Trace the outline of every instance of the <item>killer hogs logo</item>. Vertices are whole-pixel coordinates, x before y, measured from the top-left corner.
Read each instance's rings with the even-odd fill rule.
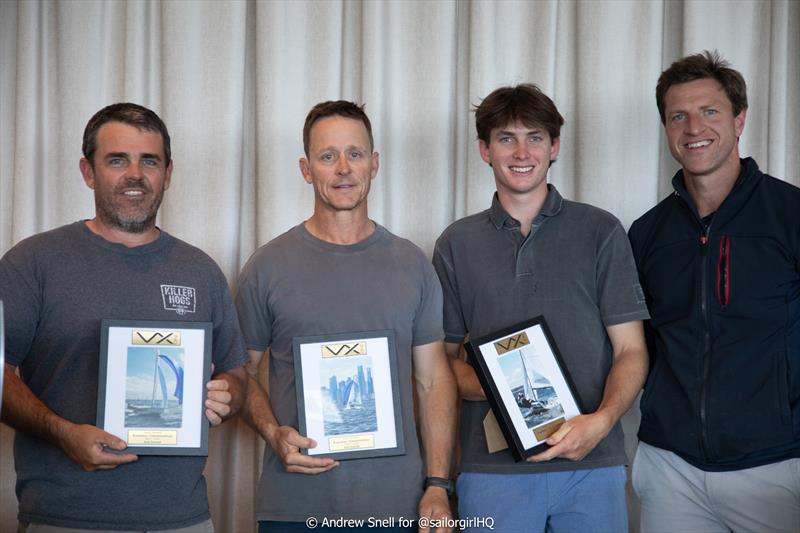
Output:
[[[161,285],[161,292],[165,310],[173,310],[179,315],[183,315],[187,313],[195,313],[196,305],[196,288],[174,285]]]

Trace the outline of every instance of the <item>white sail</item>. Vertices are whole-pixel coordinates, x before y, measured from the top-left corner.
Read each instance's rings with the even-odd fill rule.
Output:
[[[538,401],[538,396],[535,389],[532,385],[530,377],[524,359],[521,349],[519,353],[522,364],[524,377],[523,381],[524,391],[525,398],[532,401]]]
[[[343,402],[344,407],[348,409],[361,406],[363,402],[363,397],[357,379],[352,378],[348,378],[348,382],[346,386]]]

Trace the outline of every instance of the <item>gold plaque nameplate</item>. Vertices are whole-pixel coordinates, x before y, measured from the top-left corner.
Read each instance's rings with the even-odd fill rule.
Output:
[[[135,430],[128,430],[128,445],[177,445],[177,430],[162,430],[139,429]]]
[[[132,330],[132,345],[150,345],[173,346],[181,346],[181,333],[177,331],[158,331]]]
[[[510,351],[512,351],[526,345],[530,344],[530,342],[526,332],[524,331],[520,333],[495,342],[494,345],[497,351],[497,355],[501,355]]]
[[[373,435],[350,435],[345,436],[329,438],[329,448],[331,452],[351,450],[362,449],[370,449],[375,447],[375,439]]]
[[[544,441],[548,438],[560,428],[566,421],[564,417],[560,417],[547,423],[532,430],[536,438],[540,441]]]
[[[343,357],[367,355],[367,347],[366,342],[350,342],[348,343],[332,344],[322,345],[322,358]]]

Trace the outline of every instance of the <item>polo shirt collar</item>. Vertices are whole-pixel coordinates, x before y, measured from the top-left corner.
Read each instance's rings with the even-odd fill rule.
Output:
[[[500,229],[507,225],[518,225],[518,221],[516,221],[506,211],[500,203],[497,193],[495,192],[489,212],[489,216],[496,229]],[[549,217],[557,215],[562,208],[563,198],[553,185],[548,183],[548,194],[537,218],[542,217]]]

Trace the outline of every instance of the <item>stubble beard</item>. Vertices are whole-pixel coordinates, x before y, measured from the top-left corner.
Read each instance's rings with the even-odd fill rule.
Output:
[[[159,207],[163,199],[164,188],[154,193],[153,199],[149,206],[142,205],[133,214],[126,216],[122,213],[122,209],[114,200],[118,191],[115,190],[113,196],[95,195],[95,203],[97,215],[104,224],[108,226],[117,228],[129,233],[140,234],[145,232],[154,226]]]

